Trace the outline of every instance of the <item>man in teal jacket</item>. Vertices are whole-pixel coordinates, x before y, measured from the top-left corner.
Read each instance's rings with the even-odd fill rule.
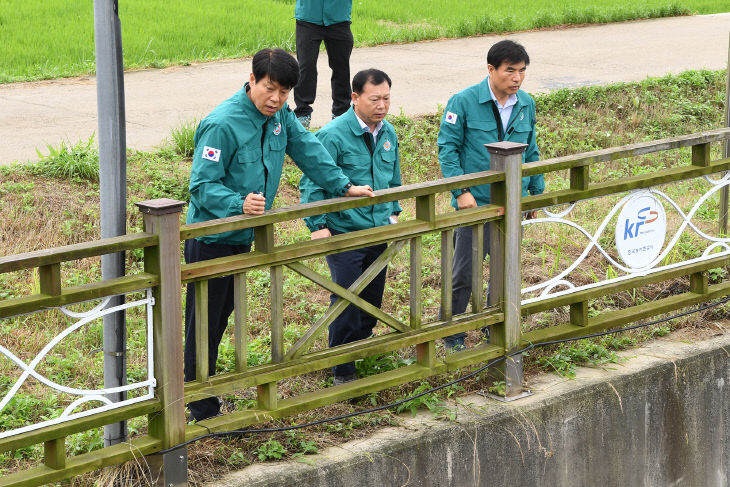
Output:
[[[375,68],[357,72],[352,82],[352,106],[344,115],[329,123],[316,134],[319,139],[345,174],[354,183],[369,186],[376,190],[400,186],[401,182],[397,136],[392,125],[383,119],[389,110],[391,79],[383,72]],[[397,216],[402,210],[397,201],[306,218],[305,222],[312,233],[312,239],[324,238],[337,234],[371,228],[397,222]],[[354,282],[385,250],[386,245],[382,244],[326,256],[334,283],[348,289]],[[329,346],[333,347],[369,337],[376,323],[376,318],[350,304],[329,326]],[[323,200],[338,196],[305,175],[300,181],[301,203]],[[378,275],[359,295],[374,306],[381,307],[387,269],[383,269]],[[356,379],[354,362],[333,366],[334,386]],[[331,297],[332,305],[338,299],[334,293]]]
[[[320,45],[324,42],[328,57],[329,65],[332,71],[331,81],[332,97],[332,118],[337,117],[348,110],[351,96],[350,85],[350,68],[349,61],[353,46],[353,36],[350,28],[351,20],[352,0],[296,0],[295,8],[296,28],[295,36],[297,56],[300,66],[301,80],[293,92],[296,105],[295,114],[302,124],[308,128],[311,121],[312,107],[316,96],[317,80],[317,62]]]
[[[280,49],[264,49],[253,56],[251,80],[238,92],[215,108],[200,124],[195,133],[195,145],[190,182],[191,199],[186,223],[194,223],[244,214],[259,215],[270,209],[278,189],[285,153],[290,155],[304,173],[321,185],[332,189],[340,196],[373,196],[369,186],[354,186],[338,167],[316,137],[302,127],[286,104],[289,91],[298,82],[299,72],[297,62],[292,56]],[[209,373],[214,374],[219,345],[233,307],[233,278],[228,276],[210,280],[208,289]],[[185,261],[189,263],[247,252],[251,250],[253,230],[246,229],[186,240],[184,249]],[[189,283],[187,291],[185,321],[185,381],[196,379],[195,330],[195,287]],[[189,403],[192,420],[200,420],[217,415],[220,409],[219,398],[213,397]]]
[[[490,155],[483,145],[504,140],[528,144],[523,156],[523,162],[532,162],[540,159],[535,134],[535,102],[529,95],[520,89],[530,59],[523,46],[512,41],[505,40],[497,43],[490,48],[487,58],[489,76],[478,84],[465,89],[451,97],[445,109],[437,141],[439,149],[439,162],[444,177],[458,176],[490,169]],[[471,247],[472,233],[470,227],[460,227],[455,230],[452,295],[452,310],[455,315],[465,312],[471,293]],[[489,184],[472,187],[466,187],[452,192],[452,204],[457,210],[489,204],[490,200]],[[544,190],[544,179],[542,175],[522,178],[522,195],[541,194]],[[447,349],[463,348],[465,333],[461,333],[444,338]],[[484,257],[489,251],[489,224],[484,224]],[[530,212],[526,217],[534,218],[536,212]]]

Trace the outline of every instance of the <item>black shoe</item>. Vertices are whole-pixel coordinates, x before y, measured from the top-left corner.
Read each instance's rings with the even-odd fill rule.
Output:
[[[333,382],[333,386],[336,386],[344,384],[350,382],[355,381],[357,378],[356,374],[350,374],[342,376],[335,375],[334,378]]]
[[[222,402],[218,397],[211,397],[201,400],[192,402],[187,405],[190,410],[190,414],[188,418],[188,422],[197,422],[214,417],[219,416]]]

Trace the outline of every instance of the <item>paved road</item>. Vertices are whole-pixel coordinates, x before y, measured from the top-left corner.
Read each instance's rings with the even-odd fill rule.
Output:
[[[401,110],[410,115],[434,112],[439,104],[444,105],[452,94],[482,79],[486,72],[486,53],[492,44],[506,37],[524,43],[532,61],[524,86],[527,91],[540,92],[566,87],[636,80],[698,68],[721,69],[727,66],[730,25],[730,13],[706,16],[680,17],[556,30],[384,46],[355,49],[351,61],[353,73],[366,67],[377,67],[389,73],[393,80],[391,113]],[[127,146],[141,150],[148,150],[161,145],[175,126],[204,115],[239,88],[250,72],[250,59],[130,72],[125,74],[127,126]],[[69,141],[85,140],[97,130],[95,78],[88,77],[40,82],[0,85],[0,164],[37,159],[36,149]],[[329,69],[323,52],[319,64],[320,77],[313,121],[318,127],[329,120]]]

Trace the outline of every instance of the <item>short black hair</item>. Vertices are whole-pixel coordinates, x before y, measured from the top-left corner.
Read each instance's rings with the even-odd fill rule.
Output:
[[[387,81],[389,87],[392,86],[391,80],[386,73],[378,69],[370,68],[371,69],[362,70],[355,74],[352,81],[352,91],[359,95],[363,93],[365,84],[369,82],[374,85],[379,85]]]
[[[254,77],[257,82],[268,76],[270,80],[278,83],[282,86],[289,89],[293,88],[298,84],[300,75],[299,66],[295,58],[285,51],[281,49],[266,48],[257,52],[254,56],[252,62],[252,69]]]
[[[529,57],[524,47],[519,43],[509,40],[503,40],[493,45],[489,50],[487,56],[487,60],[488,64],[494,66],[495,69],[499,68],[502,63],[506,61],[512,64],[523,62],[528,66],[530,62]]]

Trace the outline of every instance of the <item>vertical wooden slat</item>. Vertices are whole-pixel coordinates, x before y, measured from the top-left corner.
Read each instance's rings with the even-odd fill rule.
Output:
[[[427,194],[429,195],[420,196],[416,198],[416,218],[420,220],[432,222],[435,221],[436,215],[435,198],[436,194]]]
[[[257,386],[257,408],[264,410],[272,410],[277,408],[277,383],[274,382],[262,384]]]
[[[454,236],[454,230],[450,229],[441,232],[441,297],[440,316],[443,321],[447,321],[451,319],[452,315],[452,274],[453,270]]]
[[[699,294],[707,294],[709,289],[708,275],[704,272],[698,272],[690,275],[690,291]]]
[[[590,178],[589,173],[590,166],[587,165],[585,166],[572,167],[570,170],[570,188],[574,190],[586,190],[589,188]]]
[[[284,357],[284,330],[283,309],[284,305],[283,292],[283,266],[274,266],[270,268],[271,284],[271,350],[272,362],[276,363],[282,361]]]
[[[66,465],[65,442],[65,437],[62,437],[44,442],[44,464],[51,469],[58,470],[64,469]]]
[[[711,157],[711,146],[709,143],[692,146],[692,165],[700,166],[705,167],[710,165]]]
[[[570,304],[570,323],[574,325],[581,326],[586,326],[588,323],[588,302],[584,301],[579,302]]]
[[[484,307],[483,290],[483,265],[484,239],[483,224],[480,223],[472,226],[472,292],[471,297],[472,309],[472,313],[477,313],[482,311]]]
[[[283,266],[274,266],[270,268],[271,290],[271,359],[273,363],[281,362],[284,357],[283,334]],[[271,382],[257,385],[257,400],[259,409],[270,410],[277,409],[277,382]],[[269,253],[275,249],[274,224],[270,224],[255,228],[255,248],[256,252]]]
[[[412,328],[416,329],[421,327],[422,321],[422,238],[421,236],[410,239],[410,324]]]
[[[246,273],[234,274],[234,321],[235,371],[240,372],[247,368],[247,353],[248,319],[247,293],[246,280]]]
[[[208,280],[204,280],[195,282],[195,312],[196,362],[196,380],[203,382],[207,381],[209,377],[209,334],[208,311],[209,304],[208,297]]]
[[[41,294],[56,296],[61,294],[62,290],[61,279],[61,268],[60,263],[49,264],[38,268],[39,278],[39,289]]]

